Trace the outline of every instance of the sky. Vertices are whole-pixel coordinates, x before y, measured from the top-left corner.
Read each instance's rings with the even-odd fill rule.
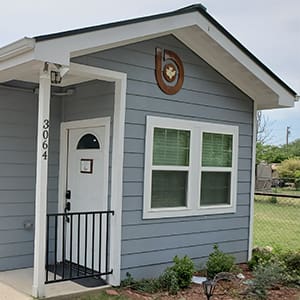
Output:
[[[220,23],[251,52],[265,64],[293,89],[300,95],[300,0],[254,0],[250,1],[232,0],[202,0],[201,2],[212,16]],[[183,0],[84,0],[11,0],[1,2],[0,21],[0,47],[26,36],[30,37],[38,35],[101,24],[116,21],[170,11],[196,3],[195,1]],[[263,112],[268,120],[270,135],[269,143],[276,144],[284,144],[286,139],[286,127],[290,126],[289,142],[300,138],[300,104],[298,101],[294,108],[267,111]]]

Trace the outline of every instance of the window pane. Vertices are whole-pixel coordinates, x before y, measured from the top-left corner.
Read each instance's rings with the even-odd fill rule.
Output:
[[[187,185],[188,179],[188,172],[182,171],[152,171],[152,189],[151,208],[177,207],[181,207],[186,206]]]
[[[221,134],[209,133],[203,133],[202,152],[202,166],[226,167],[232,167],[232,135]]]
[[[87,134],[82,137],[81,138],[78,143],[77,148],[78,149],[82,150],[83,149],[100,149],[100,146],[98,140],[95,135],[91,134]]]
[[[189,152],[190,136],[190,132],[188,131],[172,129],[154,128],[153,154],[153,165],[170,165],[185,166],[189,165]]]
[[[200,206],[216,205],[225,204],[230,204],[230,196],[231,176],[231,172],[202,172],[201,183],[201,197]]]

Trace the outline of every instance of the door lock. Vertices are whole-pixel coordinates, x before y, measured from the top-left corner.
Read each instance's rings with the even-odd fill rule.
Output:
[[[71,190],[67,190],[66,192],[66,196],[65,194],[66,199],[69,199],[67,200],[71,199]]]

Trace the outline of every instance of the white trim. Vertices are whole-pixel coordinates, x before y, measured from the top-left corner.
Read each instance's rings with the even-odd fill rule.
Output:
[[[248,259],[249,261],[252,257],[253,238],[254,226],[254,202],[255,182],[255,178],[256,158],[256,140],[257,120],[257,116],[256,118],[257,110],[257,106],[255,102],[253,104],[253,130],[252,135],[253,133],[252,142],[252,162],[251,183],[250,207],[249,228],[249,235],[248,244],[249,242],[248,249]]]
[[[143,40],[157,37],[172,33],[172,31],[182,28],[195,25],[197,21],[198,12],[193,12],[183,15],[171,16],[159,19],[160,20],[148,20],[143,22],[127,24],[122,26],[112,27],[101,30],[92,31],[84,33],[62,37],[55,39],[41,41],[36,43],[35,52],[36,59],[41,60],[45,60],[58,63],[64,65],[68,65],[70,61],[70,57],[86,55],[86,54],[104,50],[124,45],[138,42]]]
[[[123,172],[124,150],[125,115],[126,97],[127,81],[127,77],[124,73],[121,78],[115,81],[115,97],[113,129],[113,143],[112,160],[111,183],[111,209],[115,211],[115,215],[111,223],[111,232],[113,231],[114,238],[111,239],[110,250],[110,265],[114,267],[114,272],[109,278],[109,283],[114,286],[118,286],[120,284],[121,252],[121,239],[122,213],[123,191]]]
[[[143,218],[162,218],[210,214],[236,213],[237,184],[238,160],[238,139],[239,131],[237,126],[176,119],[161,117],[147,116],[147,121],[145,147],[144,189],[143,214]],[[152,166],[153,148],[153,134],[156,127],[182,130],[186,130],[190,131],[190,160],[188,166]],[[151,197],[152,175],[152,170],[167,170],[188,171],[189,175],[187,197],[187,207],[155,208],[151,208]],[[200,206],[200,189],[201,175],[202,171],[231,172],[231,203],[228,205]],[[201,167],[201,157],[202,153],[201,149],[203,132],[223,134],[229,134],[233,136],[232,155],[232,167]]]
[[[51,83],[50,74],[50,69],[41,71],[39,87],[38,109],[37,138],[37,152],[36,175],[35,207],[35,225],[34,248],[34,263],[33,274],[32,295],[37,298],[44,297],[45,295],[45,284],[46,240],[47,191],[48,183],[48,160],[49,138],[49,127]],[[42,147],[46,142],[48,146],[46,149]],[[44,132],[48,133],[45,138]],[[46,153],[45,157],[42,156]]]
[[[7,60],[33,50],[35,46],[35,39],[31,38],[24,38],[0,48],[0,62]]]
[[[95,79],[107,81],[115,83],[114,111],[113,122],[112,158],[111,175],[111,194],[110,209],[114,210],[115,214],[110,223],[110,232],[111,236],[110,243],[110,266],[113,270],[113,274],[108,277],[108,283],[117,287],[120,283],[121,255],[121,235],[122,201],[123,176],[124,144],[125,114],[126,90],[127,78],[126,74],[109,70],[72,63],[71,62],[69,74],[79,75],[87,79]],[[62,153],[66,153],[66,149],[61,147]],[[60,176],[64,175],[64,171],[60,171]],[[62,187],[60,187],[60,191],[62,191]]]

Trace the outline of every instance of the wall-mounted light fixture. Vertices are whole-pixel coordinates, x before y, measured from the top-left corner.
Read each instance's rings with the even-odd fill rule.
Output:
[[[62,79],[61,75],[59,71],[51,71],[51,83],[54,84],[59,84],[61,83]]]

